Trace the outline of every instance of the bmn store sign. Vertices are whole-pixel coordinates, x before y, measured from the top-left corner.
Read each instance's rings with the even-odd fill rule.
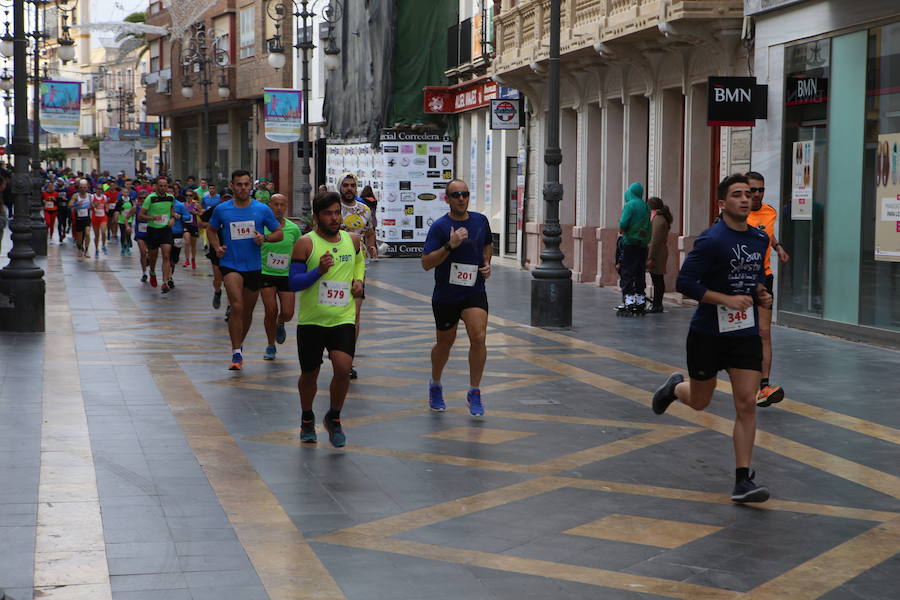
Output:
[[[709,77],[708,84],[708,126],[755,126],[755,119],[765,119],[767,115],[767,101],[768,85],[757,85],[755,77]]]

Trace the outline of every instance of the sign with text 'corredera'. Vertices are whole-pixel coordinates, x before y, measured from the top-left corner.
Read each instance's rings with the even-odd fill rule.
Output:
[[[765,119],[767,115],[767,105],[768,85],[757,85],[755,77],[709,77],[708,84],[708,126],[754,126],[756,119]]]

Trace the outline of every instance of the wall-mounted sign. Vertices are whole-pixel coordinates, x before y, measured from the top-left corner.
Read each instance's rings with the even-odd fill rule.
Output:
[[[490,100],[491,129],[509,129],[507,130],[518,129],[521,125],[521,105],[519,100],[495,100]]]
[[[474,84],[470,82],[457,86],[425,86],[423,95],[424,103],[424,112],[430,114],[454,114],[486,106],[493,99],[497,97],[498,86],[495,82],[488,80],[481,80]]]
[[[767,103],[768,85],[757,85],[755,77],[709,77],[708,84],[708,126],[755,126],[755,119],[765,119],[767,115]]]
[[[798,75],[788,77],[786,85],[785,96],[785,106],[793,106],[823,103],[827,102],[828,96],[828,78]]]

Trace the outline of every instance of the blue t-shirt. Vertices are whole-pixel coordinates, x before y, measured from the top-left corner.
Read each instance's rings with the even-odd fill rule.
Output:
[[[737,231],[728,227],[724,220],[720,220],[705,231],[697,238],[691,251],[680,269],[676,287],[677,291],[699,302],[707,290],[732,295],[748,295],[756,298],[756,284],[764,281],[764,257],[769,248],[769,237],[758,229],[751,227],[744,231]],[[689,325],[692,330],[709,335],[741,336],[758,335],[759,313],[754,305],[754,326],[722,333],[718,329],[717,305],[700,302]]]
[[[191,214],[185,204],[178,200],[175,200],[174,209],[174,213],[176,217],[173,222],[172,229],[173,235],[183,235],[184,228],[183,225],[184,221],[190,222],[191,218]]]
[[[243,272],[250,271],[258,271],[262,269],[260,247],[254,242],[254,232],[263,233],[266,226],[271,231],[278,229],[280,224],[269,207],[253,199],[246,208],[237,208],[232,201],[224,202],[215,207],[208,224],[214,229],[221,229],[221,244],[227,246],[225,254],[220,260],[220,266]],[[233,239],[233,235],[241,236],[237,239]]]
[[[216,206],[221,202],[221,195],[217,193],[218,194],[212,195],[207,195],[202,198],[201,202],[202,208],[207,209]]]
[[[474,286],[450,284],[451,273],[459,274],[460,269],[454,269],[452,264],[481,266],[484,256],[484,247],[492,243],[492,234],[488,220],[484,215],[469,210],[467,219],[462,221],[454,220],[447,214],[440,218],[431,225],[424,244],[423,255],[439,249],[450,240],[451,230],[465,227],[468,232],[468,239],[457,248],[452,250],[447,259],[434,269],[435,286],[432,298],[433,302],[450,303],[462,301],[476,294],[485,292],[485,284],[483,276],[476,271]]]

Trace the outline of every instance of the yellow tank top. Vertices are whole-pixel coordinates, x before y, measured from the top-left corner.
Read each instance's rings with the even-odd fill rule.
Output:
[[[299,325],[316,325],[326,327],[333,327],[346,324],[355,324],[355,301],[350,292],[353,279],[356,250],[351,236],[348,232],[340,231],[340,241],[336,243],[328,242],[315,232],[311,232],[306,235],[312,241],[312,251],[306,262],[309,271],[318,266],[322,256],[327,252],[331,253],[334,259],[334,265],[317,282],[299,294],[298,321]]]

